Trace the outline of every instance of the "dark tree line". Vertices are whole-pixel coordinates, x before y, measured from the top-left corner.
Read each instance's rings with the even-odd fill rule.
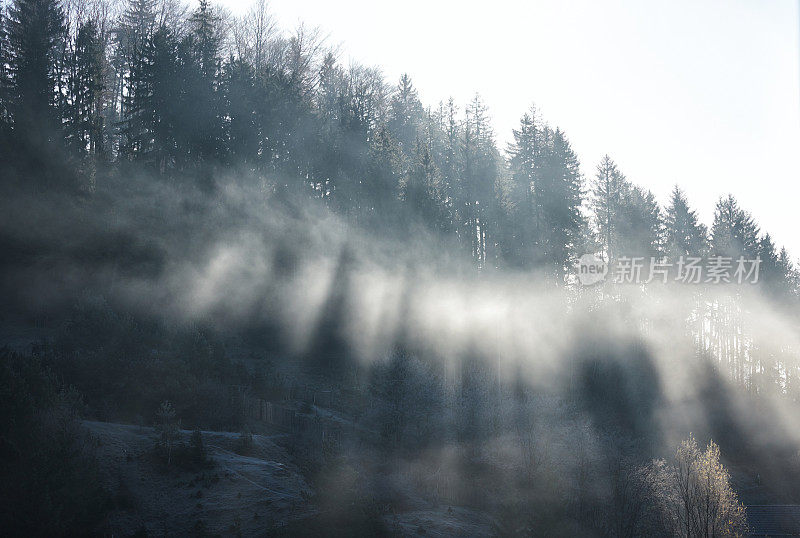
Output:
[[[203,0],[193,11],[169,1],[127,0],[119,5],[97,3],[67,10],[58,0],[14,0],[0,17],[0,119],[5,177],[38,190],[69,187],[91,192],[106,178],[140,170],[168,180],[207,182],[218,170],[231,169],[261,180],[276,192],[290,190],[323,200],[332,209],[368,226],[409,234],[424,230],[453,238],[480,268],[511,267],[542,272],[563,283],[574,259],[584,252],[600,252],[607,260],[625,256],[670,256],[710,254],[762,256],[765,281],[776,296],[797,295],[797,277],[786,250],[779,250],[731,196],[719,200],[710,232],[701,224],[682,192],[676,188],[666,208],[660,207],[652,193],[631,183],[610,157],[605,156],[588,182],[565,133],[541,120],[534,108],[523,116],[505,153],[498,149],[486,107],[477,95],[461,112],[452,100],[434,107],[424,107],[410,78],[406,74],[391,88],[376,69],[342,65],[317,31],[301,27],[288,36],[276,29],[263,1],[238,21]]]

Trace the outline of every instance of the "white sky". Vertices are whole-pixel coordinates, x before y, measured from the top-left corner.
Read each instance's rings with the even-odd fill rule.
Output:
[[[796,260],[800,255],[800,206],[800,58],[798,0],[552,0],[472,2],[458,1],[271,0],[270,9],[285,30],[301,22],[322,28],[332,44],[341,44],[342,59],[381,67],[390,82],[408,71],[426,105],[453,96],[462,106],[478,91],[490,109],[500,147],[504,147],[523,112],[535,103],[546,121],[565,130],[580,158],[584,175],[590,178],[599,159],[607,152],[633,182],[651,189],[663,204],[675,183],[684,189],[705,223],[710,224],[716,199],[730,191]],[[249,9],[250,0],[220,0],[236,15]]]

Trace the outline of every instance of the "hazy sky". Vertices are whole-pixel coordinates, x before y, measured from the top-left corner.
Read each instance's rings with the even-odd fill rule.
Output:
[[[800,258],[800,206],[800,145],[799,22],[797,0],[573,0],[465,2],[327,0],[271,0],[270,9],[284,29],[301,22],[324,29],[331,44],[341,44],[342,59],[381,67],[390,82],[408,71],[426,105],[452,96],[463,105],[478,91],[488,104],[502,148],[523,112],[535,102],[545,120],[565,130],[580,158],[584,175],[590,177],[603,154],[608,153],[631,180],[652,190],[664,203],[674,183],[682,186],[705,222],[710,224],[715,202],[720,195],[732,192],[779,244],[787,245],[795,259]],[[221,0],[235,15],[248,9],[250,0]]]

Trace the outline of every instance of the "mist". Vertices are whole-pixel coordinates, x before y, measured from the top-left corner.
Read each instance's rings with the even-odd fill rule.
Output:
[[[17,0],[2,17],[0,119],[0,363],[0,477],[20,488],[0,494],[0,520],[12,535],[545,536],[759,536],[765,525],[795,533],[800,527],[792,518],[800,498],[800,276],[789,252],[777,246],[742,202],[722,193],[707,227],[678,185],[664,205],[609,156],[582,164],[563,130],[543,119],[535,107],[523,113],[506,149],[498,147],[489,112],[478,95],[468,103],[424,104],[409,76],[389,84],[376,68],[342,64],[317,29],[279,30],[262,2],[240,20],[207,3],[183,12],[178,4],[62,5],[54,0]],[[677,270],[664,283],[650,277],[623,284],[616,273],[634,258]],[[680,272],[689,258],[703,263],[704,277],[690,284]],[[585,256],[609,272],[598,282],[583,281]],[[736,260],[760,268],[752,280],[736,282]],[[728,263],[723,280],[712,273]]]
[[[743,390],[731,368],[732,357],[700,339],[711,338],[711,309],[735,304],[748,350],[763,342],[778,350],[797,350],[796,313],[781,307],[754,286],[699,286],[675,283],[642,286],[607,283],[592,287],[555,285],[545,274],[515,270],[476,270],[467,256],[443,247],[442,238],[413,227],[414,240],[363,229],[313,201],[281,197],[235,178],[220,178],[211,192],[174,187],[141,175],[129,196],[101,209],[93,199],[65,205],[59,198],[6,197],[4,231],[19,242],[38,246],[34,262],[17,252],[7,259],[5,278],[10,341],[23,351],[14,332],[20,318],[55,327],[74,316],[75,308],[112,308],[166,327],[209,327],[233,357],[266,348],[272,367],[291,376],[324,376],[326,386],[351,383],[372,385],[403,361],[399,406],[404,417],[397,427],[408,439],[381,450],[360,435],[344,436],[338,448],[342,461],[328,462],[320,472],[318,502],[335,513],[349,506],[340,499],[342,483],[356,481],[353,496],[375,495],[389,503],[399,502],[410,481],[426,495],[437,496],[446,482],[446,500],[496,508],[500,499],[572,494],[583,465],[592,467],[597,483],[580,493],[596,501],[610,495],[614,461],[668,457],[689,431],[701,439],[715,439],[761,477],[784,480],[789,459],[777,466],[775,457],[792,458],[800,441],[795,403],[781,391],[760,386],[751,372],[751,390]],[[474,454],[501,466],[500,474],[521,471],[561,476],[549,492],[518,485],[493,475],[491,501],[474,490],[483,473],[463,468]],[[384,416],[367,391],[363,423],[377,424],[398,419]],[[790,357],[780,368],[789,373],[798,367]],[[373,463],[357,472],[351,467],[359,460]]]

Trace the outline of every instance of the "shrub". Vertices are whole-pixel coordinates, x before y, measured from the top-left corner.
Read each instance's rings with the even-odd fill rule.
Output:
[[[37,357],[21,356],[0,350],[0,469],[0,519],[0,534],[27,536],[84,535],[91,532],[111,507],[111,495],[103,486],[93,447],[93,440],[79,422],[80,399],[74,390],[63,390]]]
[[[156,430],[159,434],[159,438],[157,442],[157,447],[166,459],[168,465],[171,464],[173,449],[179,437],[180,433],[175,411],[172,405],[169,401],[163,401],[156,415],[157,419]]]
[[[190,455],[193,462],[198,465],[203,465],[208,461],[207,452],[203,440],[201,431],[197,429],[193,431],[190,439],[189,450]]]
[[[235,451],[239,454],[243,455],[247,455],[251,454],[254,447],[254,443],[253,436],[249,428],[245,428],[240,434],[236,444]]]

